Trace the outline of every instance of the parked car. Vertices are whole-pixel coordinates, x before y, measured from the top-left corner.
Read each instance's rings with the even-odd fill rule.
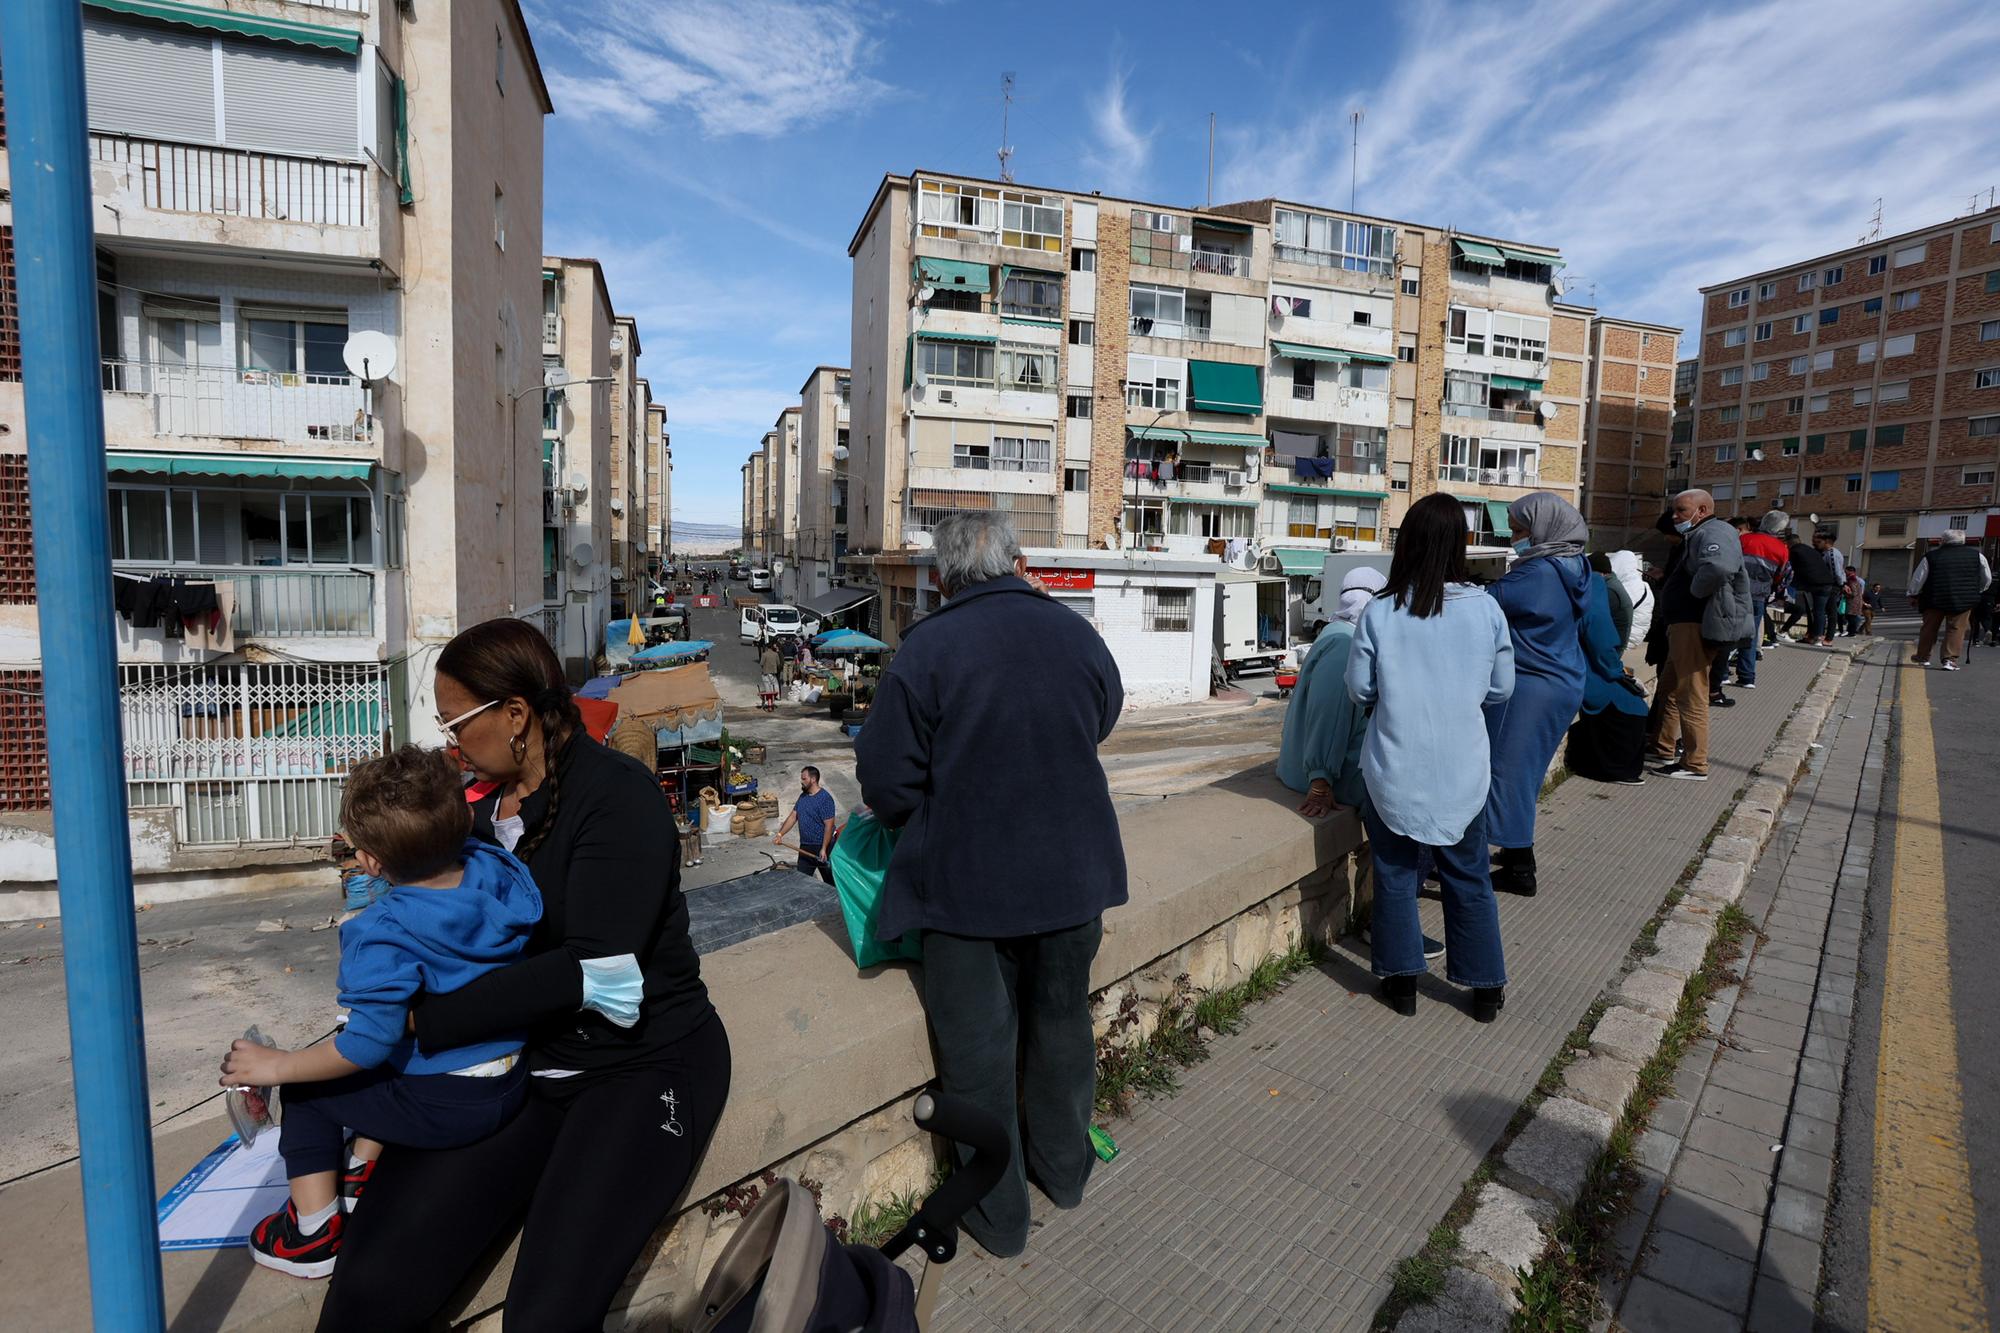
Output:
[[[739,630],[741,642],[748,645],[760,645],[768,639],[784,635],[798,636],[804,634],[804,621],[798,608],[783,603],[745,607],[741,613]]]
[[[748,581],[749,591],[770,591],[773,586],[771,571],[764,567],[754,567],[749,572]]]
[[[744,581],[749,577],[748,570],[742,565],[731,565],[728,574],[729,579],[733,581]]]

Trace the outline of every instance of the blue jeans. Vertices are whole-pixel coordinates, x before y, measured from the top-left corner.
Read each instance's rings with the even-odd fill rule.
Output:
[[[1448,980],[1458,985],[1477,988],[1501,987],[1506,979],[1497,905],[1491,885],[1489,852],[1483,812],[1475,817],[1457,844],[1447,847],[1428,847],[1440,875],[1444,908]],[[1363,819],[1370,841],[1374,867],[1374,892],[1371,927],[1372,973],[1381,977],[1423,974],[1426,970],[1417,900],[1421,879],[1419,859],[1427,846],[1390,830],[1371,805],[1363,807]]]
[[[1836,590],[1831,587],[1815,587],[1807,590],[1809,610],[1808,631],[1808,643],[1831,637],[1830,613]]]
[[[1745,684],[1754,684],[1756,679],[1756,667],[1761,654],[1761,646],[1765,631],[1765,619],[1767,608],[1767,597],[1753,596],[1752,603],[1755,631],[1748,645],[1736,650],[1735,657],[1738,681]]]

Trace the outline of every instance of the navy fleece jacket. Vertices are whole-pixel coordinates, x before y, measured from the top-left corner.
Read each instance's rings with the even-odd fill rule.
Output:
[[[520,1050],[523,1041],[515,1036],[421,1054],[405,1031],[409,1002],[419,991],[436,994],[453,991],[487,972],[517,960],[542,912],[542,898],[526,867],[509,852],[476,840],[466,841],[462,883],[451,889],[397,886],[341,928],[340,1003],[349,1009],[349,1022],[333,1041],[341,1056],[366,1069],[386,1064],[408,1074],[448,1073]]]

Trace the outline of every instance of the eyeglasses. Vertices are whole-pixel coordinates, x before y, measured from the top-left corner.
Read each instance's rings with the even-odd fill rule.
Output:
[[[456,729],[470,719],[502,702],[496,699],[480,705],[448,721],[444,720],[441,716],[434,714],[435,722],[449,745],[456,746],[460,743]]]

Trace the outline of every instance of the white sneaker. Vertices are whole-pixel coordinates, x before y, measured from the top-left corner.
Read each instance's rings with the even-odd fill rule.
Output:
[[[1949,671],[1956,671],[1960,669],[1958,662],[1951,660],[1947,660],[1942,663],[1942,669]]]

